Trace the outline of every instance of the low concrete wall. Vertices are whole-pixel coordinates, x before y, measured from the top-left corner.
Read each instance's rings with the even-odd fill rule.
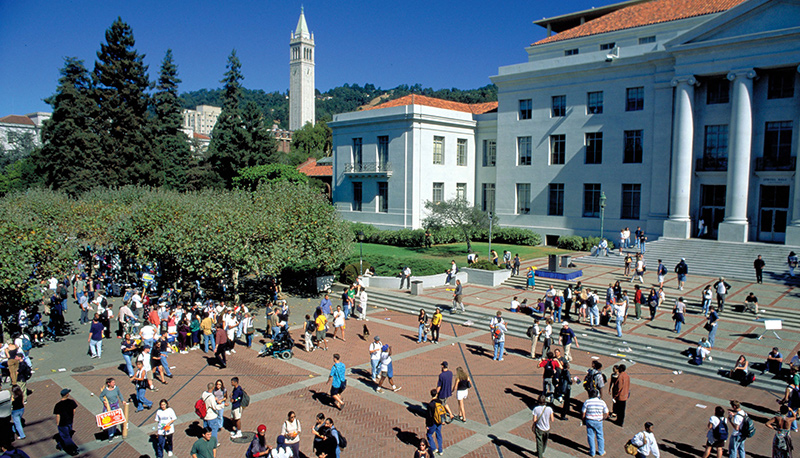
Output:
[[[495,271],[467,268],[461,269],[468,274],[469,280],[470,283],[485,286],[497,287],[510,277],[512,271],[509,269],[503,269]]]
[[[399,289],[400,281],[400,277],[386,277],[375,276],[371,277],[363,277],[362,281],[366,287],[371,287],[383,289]],[[424,288],[440,286],[445,284],[447,274],[442,273],[433,275],[423,276],[416,276],[412,275],[411,281],[422,281]],[[455,277],[463,284],[467,284],[469,278],[467,273],[463,271],[459,271]]]

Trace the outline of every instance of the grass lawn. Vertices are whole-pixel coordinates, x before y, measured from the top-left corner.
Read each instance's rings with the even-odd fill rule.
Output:
[[[436,261],[444,261],[448,265],[451,260],[455,259],[456,263],[461,266],[466,265],[466,258],[467,254],[466,243],[435,245],[429,249],[423,248],[410,248],[364,243],[363,247],[364,259],[377,257],[386,258],[418,258]],[[504,250],[510,250],[513,255],[518,253],[522,261],[544,257],[549,254],[567,253],[567,250],[546,246],[536,246],[538,247],[510,245],[493,243],[492,247],[498,254],[502,263],[502,255]],[[489,259],[489,244],[485,242],[472,242],[472,249],[480,255],[480,259]],[[355,242],[353,254],[359,256],[359,244]]]

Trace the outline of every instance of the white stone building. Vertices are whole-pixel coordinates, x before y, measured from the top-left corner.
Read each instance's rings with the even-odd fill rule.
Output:
[[[221,108],[209,105],[198,105],[194,110],[186,109],[182,109],[183,121],[182,129],[187,135],[191,137],[193,133],[201,134],[206,136],[210,135],[221,113]]]
[[[41,145],[41,131],[43,122],[51,117],[52,113],[42,112],[36,112],[25,115],[8,115],[0,118],[0,145],[5,149],[13,148],[14,138],[15,134],[19,135],[29,134],[33,135],[34,145]]]
[[[492,80],[499,89],[497,114],[472,115],[474,142],[469,142],[469,121],[457,135],[468,139],[472,175],[467,178],[432,164],[433,137],[446,135],[451,128],[441,118],[426,123],[426,137],[420,136],[415,123],[390,123],[387,108],[335,116],[332,123],[335,159],[333,200],[346,218],[389,227],[418,227],[424,215],[415,213],[431,195],[430,182],[465,183],[469,197],[486,210],[494,209],[504,226],[528,227],[548,237],[549,242],[564,234],[595,235],[600,232],[601,212],[606,236],[614,237],[621,227],[642,227],[652,240],[660,235],[684,238],[697,236],[699,221],[704,220],[707,236],[726,241],[766,241],[800,245],[800,174],[795,173],[800,121],[800,89],[798,85],[800,1],[792,0],[636,0],[535,22],[554,34],[529,46],[526,63],[501,67]],[[352,160],[354,138],[371,139],[384,135],[415,140],[389,149],[394,175],[381,177],[390,191],[386,215],[376,203],[353,211],[354,175],[343,166]],[[362,202],[375,201],[379,190],[366,179],[362,189]],[[418,170],[423,181],[397,171]],[[457,117],[451,110],[437,113],[437,118]],[[421,116],[427,108],[405,108]],[[392,199],[391,190],[397,190],[404,199]],[[600,208],[601,195],[607,198],[605,209]]]
[[[289,130],[293,131],[301,129],[307,123],[315,124],[315,45],[313,33],[309,31],[302,7],[301,12],[295,31],[291,34],[290,45],[290,57]]]

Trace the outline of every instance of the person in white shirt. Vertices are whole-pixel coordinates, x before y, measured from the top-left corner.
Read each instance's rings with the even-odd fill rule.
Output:
[[[142,298],[140,295],[138,290],[136,290],[131,298],[131,302],[135,305],[135,310],[137,310],[137,312],[141,309],[143,305],[142,302]]]
[[[300,454],[299,445],[300,438],[299,435],[302,431],[299,419],[297,419],[294,411],[290,411],[287,418],[284,422],[281,429],[281,434],[285,439],[285,445],[292,450],[292,453],[286,456],[299,458]]]
[[[532,411],[533,419],[533,423],[531,428],[535,435],[537,450],[537,456],[544,457],[549,438],[551,423],[555,421],[553,410],[547,403],[547,398],[545,394],[540,394],[538,401],[538,405]]]
[[[48,281],[48,287],[50,290],[54,291],[56,290],[58,285],[58,281],[55,277],[51,277]]]
[[[617,337],[622,337],[622,325],[625,320],[627,312],[627,302],[620,298],[614,305],[614,309],[616,317],[616,325]]]
[[[515,313],[518,312],[518,311],[520,304],[516,295],[511,302],[510,309],[510,311]]]
[[[341,335],[340,339],[344,342],[346,342],[345,335],[345,316],[341,306],[337,306],[337,310],[333,312],[333,317],[334,331],[332,339],[335,339],[337,336],[337,331],[341,331]]]
[[[660,457],[658,446],[654,435],[652,431],[653,423],[647,421],[644,426],[645,430],[638,433],[631,439],[631,443],[639,449],[636,455],[637,458],[641,458],[651,456],[658,458]]]
[[[157,424],[157,444],[158,450],[157,456],[162,456],[165,449],[169,457],[173,456],[173,442],[172,440],[175,429],[174,422],[178,419],[173,409],[169,407],[169,403],[166,399],[162,399],[159,404],[159,408],[155,415],[155,421]]]
[[[140,335],[143,345],[146,346],[152,347],[155,341],[156,330],[154,326],[150,324],[146,324],[148,325],[142,327],[140,331]]]
[[[151,362],[151,354],[149,346],[144,346],[143,351],[137,356],[137,362],[142,362],[142,367],[146,372],[146,376],[147,384],[150,390],[155,390],[153,383],[153,378]]]
[[[368,298],[366,288],[362,288],[359,296],[360,304],[359,302],[360,312],[358,320],[364,320],[368,321],[367,318],[367,306]]]
[[[235,344],[236,332],[238,325],[238,321],[230,308],[223,318],[228,340],[228,349],[226,350],[226,354],[236,353],[235,348]]]
[[[379,336],[375,336],[373,341],[369,347],[371,371],[372,378],[375,383],[378,383],[378,376],[380,372],[381,349],[383,344],[382,343]]]

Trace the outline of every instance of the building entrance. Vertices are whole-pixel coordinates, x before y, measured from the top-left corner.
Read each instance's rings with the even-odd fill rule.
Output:
[[[761,185],[760,190],[759,221],[759,232],[758,237],[759,241],[781,243],[785,242],[785,236],[787,221],[790,191],[790,186],[775,186]]]
[[[704,228],[702,233],[698,237],[716,239],[718,230],[719,223],[723,221],[725,214],[726,185],[701,185],[700,210],[700,217],[699,221],[703,221]]]

